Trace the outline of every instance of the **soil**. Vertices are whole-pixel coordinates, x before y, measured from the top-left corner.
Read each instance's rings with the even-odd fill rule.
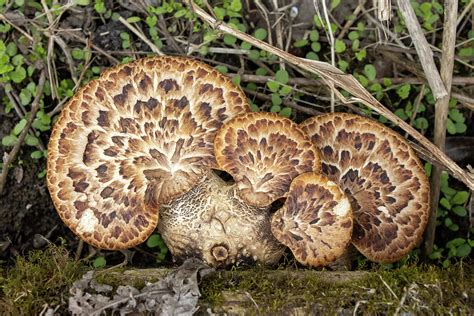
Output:
[[[47,237],[52,243],[60,236],[68,241],[72,245],[76,242],[71,232],[62,223],[55,210],[46,187],[45,178],[40,179],[37,175],[41,172],[44,165],[30,158],[31,149],[24,145],[19,154],[20,161],[16,161],[14,165],[9,171],[8,179],[3,193],[0,197],[0,240],[4,246],[0,251],[0,259],[11,258],[12,254],[22,254],[27,250],[34,248],[43,248],[48,242],[40,236]],[[6,114],[0,114],[0,139],[10,132],[16,122],[14,117]],[[4,155],[5,147],[0,146],[0,158]]]

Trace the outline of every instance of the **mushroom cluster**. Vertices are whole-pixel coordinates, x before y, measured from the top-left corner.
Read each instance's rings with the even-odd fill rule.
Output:
[[[340,257],[351,243],[369,259],[378,262],[393,262],[404,256],[417,244],[427,222],[429,191],[428,182],[421,164],[411,148],[402,137],[381,124],[356,115],[336,113],[313,117],[300,124],[271,113],[251,113],[245,94],[226,77],[206,64],[190,58],[165,56],[142,59],[110,69],[78,91],[65,107],[55,125],[49,142],[47,184],[55,206],[61,218],[76,235],[95,247],[113,250],[130,248],[142,242],[157,228],[176,261],[195,256],[215,267],[257,261],[270,264],[278,262],[287,246],[301,263],[313,266],[325,266]],[[219,176],[222,170],[231,175],[234,181],[225,181]],[[284,205],[274,213],[272,205],[281,200]]]

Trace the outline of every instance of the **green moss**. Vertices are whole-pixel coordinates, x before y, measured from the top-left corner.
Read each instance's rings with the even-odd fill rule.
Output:
[[[257,314],[280,312],[291,313],[295,308],[306,313],[338,314],[342,312],[353,312],[355,308],[360,313],[373,313],[390,314],[409,311],[431,314],[468,313],[472,302],[474,283],[471,271],[467,271],[461,264],[449,269],[442,269],[432,266],[424,267],[408,266],[393,270],[376,270],[369,272],[346,272],[342,273],[305,270],[295,271],[276,271],[259,268],[250,270],[222,272],[204,281],[201,288],[203,307],[210,307],[215,311],[241,313],[245,308],[245,314],[250,310]]]
[[[39,314],[45,306],[54,307],[61,305],[67,304],[68,289],[71,284],[82,276],[86,269],[84,265],[71,259],[66,249],[52,245],[44,251],[35,250],[29,253],[27,257],[17,257],[14,266],[7,270],[0,279],[0,286],[2,290],[0,297],[0,309],[6,314],[20,315],[18,314],[30,315]]]

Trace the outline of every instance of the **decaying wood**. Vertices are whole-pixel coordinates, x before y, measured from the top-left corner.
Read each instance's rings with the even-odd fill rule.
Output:
[[[344,103],[348,103],[359,102],[367,106],[385,117],[393,123],[401,128],[410,135],[422,145],[448,169],[452,172],[455,177],[467,185],[469,188],[474,189],[474,179],[470,178],[465,171],[454,162],[444,153],[414,128],[402,120],[384,106],[377,100],[351,75],[346,74],[337,68],[327,63],[300,58],[286,52],[257,39],[247,34],[234,29],[225,23],[217,20],[208,14],[193,2],[185,2],[191,6],[193,11],[204,21],[215,29],[234,36],[244,41],[248,42],[254,46],[267,51],[308,72],[319,75],[322,81],[335,92],[336,96]],[[349,98],[344,97],[337,88],[344,89],[354,96]]]
[[[317,279],[324,282],[341,283],[356,281],[369,276],[372,272],[364,271],[320,271],[303,269],[301,270],[268,270],[264,273],[268,274],[268,278],[276,281],[292,279],[292,280]],[[149,269],[130,269],[123,271],[112,271],[108,272],[108,279],[120,280],[120,284],[133,284],[149,282],[155,282],[175,270],[168,268],[151,268]],[[209,277],[231,277],[235,274],[238,275],[238,272],[225,270],[215,271],[215,273]]]

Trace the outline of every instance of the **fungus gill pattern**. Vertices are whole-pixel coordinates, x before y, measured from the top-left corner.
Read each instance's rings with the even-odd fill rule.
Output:
[[[309,119],[300,125],[320,150],[322,163],[322,172],[331,180],[339,184],[350,200],[354,217],[354,225],[352,242],[360,252],[373,261],[382,262],[391,262],[399,260],[415,247],[421,237],[427,222],[429,205],[429,185],[423,166],[411,148],[400,135],[379,123],[356,115],[344,113],[334,113],[317,116]]]
[[[116,249],[129,248],[144,241],[156,226],[158,219],[158,207],[190,190],[216,163],[213,153],[213,142],[216,132],[225,121],[249,110],[246,97],[229,79],[207,65],[188,58],[170,57],[157,57],[138,60],[128,64],[118,66],[103,73],[99,79],[91,81],[77,93],[65,107],[54,127],[49,144],[47,183],[55,206],[64,222],[78,235],[92,245],[106,249]]]

